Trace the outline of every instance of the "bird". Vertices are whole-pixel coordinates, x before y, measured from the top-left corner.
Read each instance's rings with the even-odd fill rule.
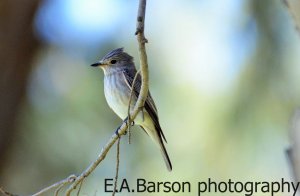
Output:
[[[126,53],[123,48],[117,48],[108,53],[99,61],[90,66],[99,67],[103,70],[104,74],[104,92],[106,100],[110,108],[123,120],[127,118],[128,114],[128,109],[131,92],[132,90],[133,94],[130,106],[131,112],[134,107],[140,92],[141,84],[141,76],[142,75],[138,74],[134,85],[132,88],[133,81],[137,71],[135,67],[134,61],[133,57]],[[139,112],[134,121],[134,125],[139,125],[150,137],[154,142],[159,149],[164,159],[168,171],[172,171],[172,165],[164,143],[167,142],[166,138],[161,128],[159,121],[156,107],[152,97],[148,90],[148,95],[145,102],[143,109]]]

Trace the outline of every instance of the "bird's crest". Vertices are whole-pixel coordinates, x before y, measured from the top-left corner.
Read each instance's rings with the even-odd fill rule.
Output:
[[[118,48],[116,49],[115,49],[110,52],[103,57],[102,60],[110,59],[112,58],[116,60],[129,61],[133,61],[133,57],[128,54],[125,52],[124,52],[123,48]]]

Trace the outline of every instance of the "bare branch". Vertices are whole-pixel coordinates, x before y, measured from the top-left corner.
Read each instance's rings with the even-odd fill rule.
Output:
[[[55,195],[58,195],[58,193],[63,186],[69,183],[71,183],[75,181],[76,177],[75,175],[70,175],[70,176],[64,179],[49,186],[32,195],[33,196],[38,196],[43,194],[57,187],[58,187],[55,192]]]
[[[57,196],[58,196],[60,190],[63,188],[65,184],[61,184],[55,191],[54,195]]]
[[[140,0],[139,5],[137,20],[137,27],[136,32],[137,38],[139,45],[139,52],[141,71],[142,79],[142,83],[140,92],[139,97],[135,106],[135,110],[136,108],[140,108],[143,106],[148,94],[149,84],[148,64],[146,51],[145,44],[146,42],[147,44],[147,40],[144,35],[144,24],[145,20],[146,4],[146,0]]]
[[[77,192],[77,196],[81,195],[80,194],[81,189],[82,187],[83,181],[81,181],[79,185],[79,188]]]
[[[74,189],[76,189],[76,186],[93,172],[100,163],[103,159],[104,160],[108,152],[113,145],[119,137],[119,135],[124,135],[126,131],[127,127],[127,122],[123,122],[120,128],[118,128],[116,132],[119,134],[114,134],[108,142],[102,149],[97,159],[88,166],[88,168],[77,177],[73,184],[71,184],[69,188],[67,190],[66,195],[69,196]]]

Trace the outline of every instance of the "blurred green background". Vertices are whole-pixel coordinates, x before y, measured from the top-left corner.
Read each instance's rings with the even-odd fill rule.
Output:
[[[193,183],[211,178],[216,181],[226,181],[230,178],[239,181],[280,181],[282,177],[288,181],[292,180],[288,163],[284,152],[289,144],[288,131],[290,127],[290,119],[300,100],[299,82],[300,40],[286,7],[280,0],[167,0],[165,1],[149,1],[147,5],[145,34],[149,41],[147,45],[148,60],[150,72],[150,89],[159,111],[160,122],[168,141],[167,148],[173,164],[173,170],[170,174],[166,169],[162,157],[150,139],[137,126],[132,133],[132,144],[128,145],[128,137],[123,137],[121,145],[120,179],[126,178],[130,183],[139,177],[154,181],[189,181]],[[24,195],[36,192],[43,187],[73,174],[80,174],[95,158],[121,121],[109,108],[105,100],[103,90],[103,72],[89,66],[111,50],[120,47],[135,57],[136,66],[139,66],[137,43],[134,33],[138,1],[104,0],[26,0],[1,0],[0,5],[0,42],[1,79],[0,104],[0,186],[12,192]],[[114,146],[104,161],[88,179],[84,181],[81,193],[85,195],[104,195],[104,178],[112,178],[115,174],[116,150]]]

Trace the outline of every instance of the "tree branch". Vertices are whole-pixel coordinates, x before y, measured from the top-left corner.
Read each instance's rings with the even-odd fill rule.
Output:
[[[139,45],[139,53],[141,70],[142,82],[140,93],[137,102],[135,106],[135,110],[137,110],[137,108],[141,108],[143,106],[148,94],[149,85],[149,81],[148,66],[146,50],[145,45],[148,42],[144,35],[144,26],[145,18],[146,4],[146,0],[140,0],[139,5],[137,20],[137,26],[136,33]]]
[[[75,175],[70,175],[70,176],[51,185],[47,187],[32,195],[33,196],[38,196],[43,194],[57,187],[58,187],[55,192],[55,195],[58,195],[58,193],[63,186],[69,183],[71,183],[75,181],[76,177]]]

